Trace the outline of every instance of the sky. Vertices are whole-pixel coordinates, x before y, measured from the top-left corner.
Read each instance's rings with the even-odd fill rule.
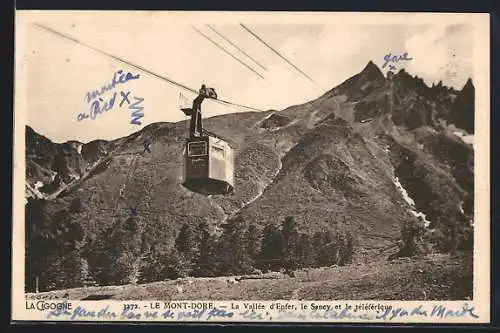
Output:
[[[16,13],[16,99],[23,101],[17,105],[16,116],[22,111],[26,124],[55,142],[74,140],[85,142],[97,139],[113,139],[127,135],[153,122],[174,122],[186,119],[179,108],[182,94],[189,105],[195,95],[167,82],[112,58],[44,30],[32,24],[38,23],[162,76],[196,89],[204,84],[217,90],[219,98],[262,110],[279,109],[313,100],[363,69],[370,60],[382,68],[386,54],[397,55],[408,54],[409,60],[395,63],[397,70],[404,68],[413,75],[419,75],[428,85],[441,80],[446,84],[460,90],[468,78],[474,79],[474,28],[468,16],[447,14],[438,15],[408,14],[364,15],[360,13],[286,14],[195,13],[191,14],[158,12],[50,12],[29,11]],[[114,73],[120,70],[139,77],[117,85],[102,95],[103,101],[118,93],[113,108],[91,119],[77,120],[79,113],[90,113],[91,104],[85,100],[86,94],[111,83]],[[204,117],[249,110],[207,101],[202,105]],[[140,125],[131,123],[133,111],[121,96],[122,91],[132,103],[137,96],[144,115]],[[244,29],[241,22],[314,81],[312,82]],[[247,65],[242,64],[195,30],[202,32]],[[213,31],[208,24],[254,59],[249,58]]]

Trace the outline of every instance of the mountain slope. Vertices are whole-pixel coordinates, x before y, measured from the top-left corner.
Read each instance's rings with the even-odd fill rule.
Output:
[[[473,215],[473,149],[444,126],[443,120],[449,121],[461,106],[468,93],[454,91],[440,85],[429,87],[420,79],[403,71],[386,78],[371,61],[361,72],[315,100],[280,111],[254,112],[229,114],[206,119],[203,125],[209,130],[229,139],[236,152],[235,191],[232,195],[207,197],[187,190],[182,186],[183,154],[186,123],[154,123],[126,137],[111,141],[98,140],[85,144],[74,142],[55,144],[27,127],[27,197],[43,198],[42,210],[47,224],[58,222],[52,217],[69,210],[71,220],[83,229],[85,244],[99,241],[123,228],[121,222],[133,217],[138,219],[144,256],[151,245],[172,246],[181,225],[208,222],[213,231],[237,218],[261,228],[271,223],[278,223],[288,216],[295,216],[301,231],[310,234],[327,229],[349,232],[356,235],[356,256],[369,255],[398,242],[402,225],[416,219],[414,211],[423,212],[431,221],[431,229],[458,220],[470,220]],[[144,142],[149,143],[150,152],[144,150]],[[407,193],[401,193],[401,184]],[[411,196],[413,203],[404,196]],[[28,203],[27,211],[33,210]]]

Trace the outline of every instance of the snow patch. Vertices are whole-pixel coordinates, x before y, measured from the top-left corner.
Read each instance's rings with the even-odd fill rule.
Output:
[[[80,154],[81,156],[82,146],[80,143],[78,146],[77,144],[77,150],[78,154]]]
[[[461,214],[465,215],[465,213],[463,207],[464,202],[461,202],[459,205],[459,210],[461,213]],[[469,224],[472,228],[474,225],[474,218],[470,218],[469,220]]]
[[[463,207],[463,202],[461,202],[459,206],[459,209],[461,213],[465,215],[465,213]]]
[[[404,199],[411,207],[409,210],[411,214],[418,218],[421,218],[424,222],[425,228],[429,227],[430,223],[431,223],[423,212],[420,212],[416,211],[415,207],[415,203],[413,199],[411,198],[406,190],[402,185],[398,177],[395,177],[393,182],[398,189],[402,195]]]
[[[70,180],[71,182],[75,181],[80,180],[80,176],[77,174],[71,174],[68,176],[72,179]]]
[[[430,225],[430,221],[428,221],[426,215],[424,213],[415,211],[416,210],[410,209],[410,213],[416,217],[419,218],[421,218],[424,222],[425,227],[428,227]]]
[[[413,199],[409,196],[407,191],[406,190],[402,185],[400,182],[398,177],[395,177],[394,179],[394,183],[398,189],[401,193],[404,199],[407,203],[413,207],[415,206],[415,203]]]
[[[25,199],[26,203],[28,202],[28,198],[35,198],[42,199],[46,197],[38,190],[35,183],[35,187],[32,186],[28,183],[26,183],[26,185],[27,191]]]
[[[453,134],[461,139],[464,143],[468,144],[473,145],[474,139],[474,135],[470,135],[461,131],[454,131]]]
[[[260,127],[264,121],[268,119],[276,113],[274,112],[271,113],[262,119],[256,122],[254,126],[254,128],[257,127],[261,128]]]
[[[44,184],[44,183],[40,181],[37,181],[34,185],[37,190],[45,185]]]
[[[310,128],[314,127],[315,124],[321,120],[322,120],[321,116],[317,116],[317,115],[320,110],[319,108],[318,108],[310,114],[309,119],[307,126],[309,128]]]
[[[254,128],[257,127],[257,131],[260,133],[268,131],[271,132],[279,131],[279,130],[292,126],[296,124],[301,120],[299,119],[295,119],[291,121],[283,126],[279,126],[268,128],[263,128],[261,127],[264,122],[272,116],[276,114],[277,113],[271,113],[271,114],[258,121],[254,126]]]
[[[256,200],[262,195],[264,191],[263,188],[259,188],[259,189],[258,193],[254,197],[247,201],[241,204],[241,208],[243,208],[248,205],[255,201]]]

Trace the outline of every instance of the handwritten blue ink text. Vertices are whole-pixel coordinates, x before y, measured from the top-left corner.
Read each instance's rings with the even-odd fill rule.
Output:
[[[391,306],[386,309],[382,314],[376,316],[376,319],[391,320],[395,318],[407,317],[408,316],[438,317],[442,319],[449,317],[458,317],[469,316],[475,318],[479,317],[474,311],[474,307],[466,303],[458,310],[453,310],[446,307],[440,304],[434,306],[430,312],[424,310],[422,305],[417,306],[410,311],[402,308],[394,308]]]
[[[106,92],[111,90],[115,88],[119,84],[123,84],[131,80],[139,79],[140,74],[134,75],[129,72],[125,73],[121,70],[116,71],[114,74],[111,83],[103,86],[99,89],[91,91],[86,93],[85,98],[88,104],[89,103]]]
[[[120,107],[125,104],[126,104],[131,112],[132,119],[130,123],[134,125],[142,125],[140,119],[144,117],[144,106],[140,104],[144,101],[144,98],[135,96],[130,96],[130,92],[120,91],[120,101],[121,102],[117,103],[118,92],[114,92],[112,96],[108,101],[100,97],[92,102],[88,113],[79,113],[77,116],[77,121],[80,122],[89,118],[94,121],[98,115],[110,111],[116,107],[117,104]],[[133,98],[134,102],[129,101]]]
[[[402,55],[392,55],[390,52],[384,56],[384,64],[382,65],[382,69],[389,65],[389,69],[391,70],[395,70],[396,68],[394,64],[395,64],[401,61],[409,61],[414,59],[410,57],[409,57],[407,52],[406,52]]]

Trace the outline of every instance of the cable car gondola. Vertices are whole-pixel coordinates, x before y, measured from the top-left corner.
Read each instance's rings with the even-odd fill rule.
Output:
[[[193,108],[180,108],[185,114],[191,116],[189,131],[188,132],[189,136],[185,144],[183,185],[190,190],[205,195],[223,195],[231,193],[234,189],[234,156],[233,149],[228,142],[221,137],[204,129],[202,125],[201,108],[202,101],[206,98],[217,98],[215,91],[202,85],[198,96],[193,102]]]

